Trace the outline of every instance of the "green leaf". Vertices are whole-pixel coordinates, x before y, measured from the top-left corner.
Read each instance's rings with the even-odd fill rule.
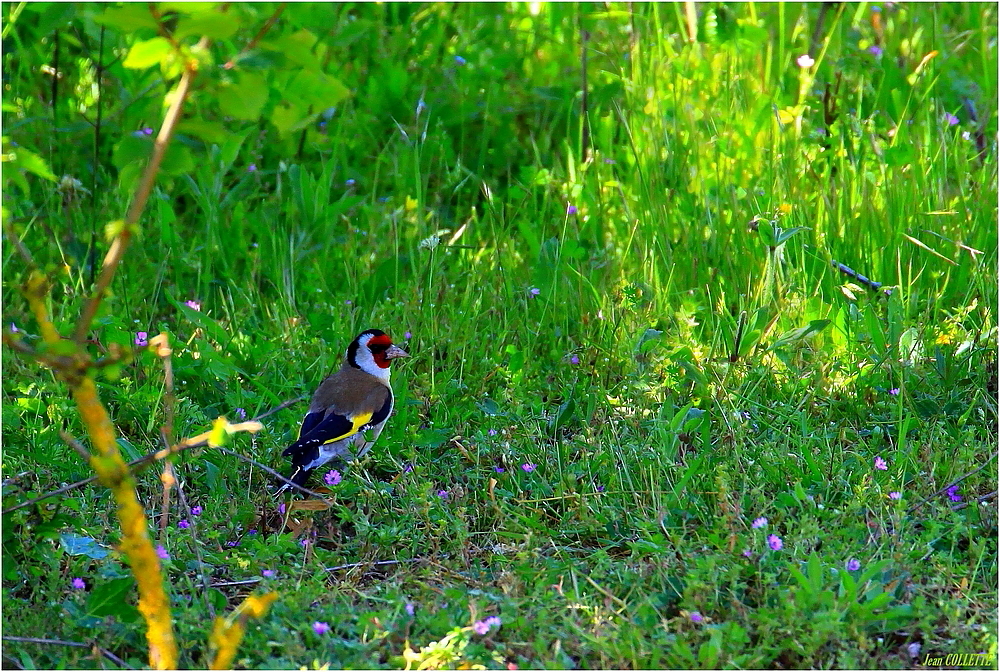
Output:
[[[758,234],[763,242],[769,247],[775,247],[777,243],[776,241],[775,228],[772,222],[762,218],[757,220],[757,227]]]
[[[549,429],[554,432],[567,425],[571,422],[574,416],[576,408],[575,402],[573,398],[569,398],[561,405],[556,413],[549,423]]]
[[[103,547],[93,538],[71,534],[64,534],[60,536],[60,542],[63,548],[68,554],[73,556],[84,555],[93,559],[102,559],[110,555],[111,551]]]
[[[217,96],[222,114],[237,119],[251,121],[258,120],[269,98],[270,90],[266,78],[262,73],[253,71],[241,71],[235,76],[233,81],[225,82],[220,85]]]
[[[298,130],[310,124],[312,120],[318,117],[318,113],[314,114],[309,114],[305,108],[285,102],[275,107],[271,114],[269,119],[278,131],[280,136],[284,138]]]
[[[87,610],[89,615],[101,617],[112,615],[119,615],[124,607],[129,606],[126,602],[126,597],[135,584],[134,578],[129,577],[114,579],[94,587],[87,600]]]
[[[271,40],[260,43],[261,47],[271,49],[281,53],[292,63],[306,69],[319,70],[319,61],[314,51],[318,38],[308,30],[301,30],[295,33],[283,36],[275,40]]]
[[[168,175],[181,175],[189,173],[193,171],[195,167],[195,161],[190,148],[175,142],[170,145],[164,155],[160,168],[163,174]]]
[[[776,237],[776,244],[781,244],[800,232],[806,230],[810,230],[806,227],[794,227],[790,229],[778,229],[778,233]]]
[[[814,334],[822,330],[830,324],[832,320],[826,319],[812,320],[808,325],[787,331],[778,338],[768,349],[769,352],[782,347],[801,341]]]
[[[200,119],[190,119],[179,124],[177,128],[178,133],[182,133],[196,137],[209,144],[223,145],[232,135],[225,124],[218,122],[213,122]]]
[[[138,137],[130,134],[124,136],[114,147],[111,158],[113,164],[118,170],[122,170],[126,166],[134,162],[145,162],[151,154],[153,146],[153,141],[147,137]]]
[[[124,67],[132,69],[142,69],[157,65],[172,52],[173,48],[171,44],[165,37],[155,37],[151,39],[138,42],[133,45],[123,63]]]
[[[22,147],[12,148],[5,141],[4,145],[3,160],[12,164],[12,166],[21,170],[26,171],[53,182],[57,181],[56,176],[52,173],[44,159],[33,152]]]
[[[479,409],[489,416],[497,416],[504,415],[496,401],[486,397],[483,401],[476,404]]]
[[[663,335],[663,331],[651,328],[647,328],[640,337],[637,346],[637,350],[639,354],[646,354],[657,344],[657,340]]]
[[[157,30],[159,26],[156,20],[149,11],[149,6],[144,3],[126,3],[121,6],[106,9],[103,14],[92,17],[96,23],[117,29],[124,33],[130,33],[142,28]]]
[[[242,28],[239,21],[230,13],[223,13],[212,7],[215,11],[193,15],[183,18],[178,21],[174,36],[175,40],[181,40],[187,37],[194,36],[200,37],[205,36],[215,40],[224,40],[231,37]],[[210,5],[215,3],[204,3]]]
[[[436,429],[427,429],[419,432],[413,441],[413,446],[420,448],[436,448],[449,439],[452,435],[451,431]]]

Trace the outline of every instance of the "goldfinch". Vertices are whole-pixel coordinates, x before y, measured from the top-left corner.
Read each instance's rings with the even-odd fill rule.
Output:
[[[282,456],[291,457],[293,469],[288,479],[303,487],[313,470],[334,459],[344,461],[362,457],[377,439],[393,409],[393,395],[390,384],[390,366],[394,358],[409,357],[408,353],[395,345],[387,334],[377,329],[369,329],[358,335],[348,347],[341,368],[322,382],[314,394],[308,412],[302,422],[297,440],[283,451]],[[278,492],[288,489],[287,483]]]

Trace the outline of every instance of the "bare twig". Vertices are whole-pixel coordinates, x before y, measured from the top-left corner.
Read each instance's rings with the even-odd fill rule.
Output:
[[[1000,451],[995,451],[983,464],[956,479],[946,486],[933,493],[908,509],[907,513],[911,513],[928,501],[944,493],[950,488],[956,485],[970,476],[986,468],[993,459],[997,458]]]
[[[327,572],[333,572],[364,567],[387,566],[399,564],[410,564],[424,561],[424,558],[412,558],[401,560],[387,560],[371,562],[359,562],[346,564],[323,569]]]
[[[74,437],[70,433],[65,430],[60,430],[59,434],[63,441],[65,442],[79,454],[84,460],[89,462],[91,455],[87,449]]]
[[[216,449],[249,463],[264,471],[291,487],[305,494],[322,499],[327,499],[324,495],[298,485],[272,469],[252,459],[221,446],[216,446]]]
[[[996,490],[992,492],[975,498],[974,502],[980,503],[996,498],[998,494]],[[953,511],[957,511],[965,508],[971,505],[971,502],[963,502],[965,503],[958,504],[951,507]]]
[[[30,637],[10,636],[4,635],[1,640],[27,643],[60,645],[81,648],[92,648],[98,651],[102,655],[123,668],[130,669],[135,669],[120,658],[108,650],[95,644],[90,643],[76,642],[54,639]]]
[[[8,239],[21,256],[25,264],[29,268],[34,268],[35,266],[32,256],[23,242],[13,229],[13,223],[9,220],[4,222],[4,231]]]
[[[143,174],[120,231],[113,241],[105,259],[92,296],[84,308],[74,334],[74,340],[81,345],[85,340],[101,301],[113,278],[133,235],[133,231],[144,209],[154,186],[159,168],[180,117],[183,106],[197,72],[197,68],[188,66],[185,70],[171,99],[171,104],[166,113],[163,124],[155,141],[152,154]],[[208,40],[204,37],[198,46],[208,46]]]
[[[191,448],[203,447],[208,445],[207,440],[189,443],[181,442],[181,444],[171,449],[161,449],[127,463],[134,474],[140,472],[154,462],[164,458],[168,455],[178,453]],[[97,480],[97,476],[94,476],[60,488],[5,509],[0,513],[5,514],[24,508],[43,500],[66,493],[84,486]],[[263,418],[273,414],[305,399],[305,397],[299,397],[287,401],[255,417],[251,422],[258,421]],[[311,491],[305,490],[307,494],[317,495]],[[5,342],[8,334],[4,332]],[[279,474],[278,477],[284,480]]]
[[[255,47],[260,41],[273,27],[283,12],[287,3],[280,3],[272,15],[253,38],[250,41],[239,53],[224,64],[223,68],[229,70],[235,67],[235,60]]]
[[[194,541],[193,547],[198,561],[199,571],[204,589],[204,595],[206,607],[211,619],[215,619],[216,613],[209,594],[210,585],[208,576],[205,570],[206,567],[197,534],[197,526],[196,518],[192,512],[185,495],[182,481],[175,480],[176,488],[181,505],[187,513],[189,520],[191,526],[189,530]],[[167,461],[166,465],[169,469],[171,464]],[[173,478],[173,473],[171,470],[171,478]]]

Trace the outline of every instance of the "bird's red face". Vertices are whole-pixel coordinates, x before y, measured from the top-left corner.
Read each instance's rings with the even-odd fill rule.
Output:
[[[372,336],[368,341],[367,346],[372,354],[372,358],[378,367],[385,369],[390,367],[392,359],[409,356],[410,355],[394,344],[386,333],[380,333]]]

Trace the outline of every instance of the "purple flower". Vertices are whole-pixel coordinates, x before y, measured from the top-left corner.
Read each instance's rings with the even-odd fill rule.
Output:
[[[892,500],[900,500],[902,496],[900,492],[894,491],[889,493],[888,497]]]
[[[200,311],[201,307],[200,302],[193,300],[188,300],[184,304],[196,311]]]
[[[495,473],[503,473],[505,472],[505,468],[501,466],[494,466],[493,470],[494,468]]]
[[[597,485],[596,487],[596,491],[599,492],[604,492],[605,490],[605,486],[603,485]]]
[[[178,527],[181,529],[186,529],[190,527],[190,524],[188,520],[184,519],[183,519],[178,522]]]
[[[236,414],[241,420],[245,420],[247,415],[245,409],[241,407],[236,409]]]
[[[959,487],[958,485],[953,485],[947,488],[946,493],[951,501],[956,502],[962,501],[962,497],[957,494]]]
[[[139,331],[141,332],[136,332],[134,342],[135,345],[143,347],[148,345],[148,333],[144,331]]]
[[[570,362],[575,365],[579,364],[580,361],[578,356],[575,354],[573,354],[570,359]]]
[[[261,575],[266,578],[275,578],[276,576],[276,570],[266,569],[261,571]]]
[[[194,506],[191,510],[191,514],[195,516],[201,515],[203,511],[202,507],[200,506]]]
[[[462,56],[456,55],[454,59],[457,65],[462,65],[466,64],[467,61]]]
[[[228,541],[225,546],[232,548],[232,547],[236,547],[240,545],[240,543],[238,540]]]
[[[489,625],[482,621],[476,621],[472,627],[474,632],[479,635],[484,635],[488,633],[490,629]]]
[[[772,534],[767,537],[767,542],[770,549],[775,551],[783,549],[783,543],[781,539],[776,534]]]
[[[868,52],[876,57],[880,57],[883,52],[882,48],[877,45],[871,45],[867,50]]]
[[[404,468],[404,473],[411,473],[413,470],[413,465],[411,464],[407,464]]]
[[[256,172],[258,169],[255,163],[251,163],[247,168],[248,172]]]
[[[415,607],[412,603],[408,603],[405,605],[405,609],[408,614],[408,615],[413,616],[415,611]]]
[[[488,627],[500,627],[502,623],[500,618],[494,615],[489,617],[484,621]]]
[[[606,158],[602,161],[606,164],[614,164],[617,162],[613,159],[609,158]]]
[[[153,134],[154,132],[152,128],[148,127],[144,127],[142,130],[143,133],[148,136]]]
[[[349,179],[345,181],[346,186],[354,186],[356,183],[357,182],[353,179]]]
[[[758,517],[753,521],[752,526],[753,529],[759,529],[767,525],[768,521],[767,517]]]
[[[857,571],[861,568],[861,564],[856,558],[852,558],[846,562],[846,569],[849,571]]]
[[[404,333],[404,338],[405,340],[409,340],[412,338],[412,334],[409,330]]]
[[[10,328],[13,333],[18,333],[19,331],[15,323],[12,322],[10,325]]]
[[[352,301],[350,300],[346,300],[345,299],[344,304],[348,306],[352,305]]]
[[[695,623],[699,623],[703,622],[704,618],[699,612],[695,611],[690,613],[689,617],[691,621]]]
[[[437,492],[437,496],[445,500],[449,497],[449,495],[448,491],[442,489]]]
[[[568,205],[566,210],[566,214],[569,215],[573,215],[577,214],[578,210],[577,206],[573,205]]]
[[[889,394],[895,396],[896,396],[900,393],[900,389],[897,387],[898,388],[893,388],[889,390]]]
[[[86,585],[82,578],[77,577],[72,579],[71,583],[71,587],[75,590],[81,590],[85,589]]]
[[[254,528],[252,528],[248,530],[247,534],[252,536],[257,534],[257,530]]]
[[[325,474],[324,479],[325,483],[330,486],[334,486],[338,485],[342,481],[342,477],[339,471],[335,470],[332,470]]]
[[[534,287],[529,290],[529,294],[533,297],[538,296],[540,293],[540,289],[536,287]]]
[[[285,504],[283,501],[278,507],[277,509],[279,514],[285,514],[286,508]]]
[[[750,558],[753,556],[753,552],[749,549],[747,549],[743,551],[742,555],[745,557]]]
[[[874,460],[874,467],[879,470],[887,470],[888,468],[886,461],[880,456],[876,456]]]
[[[311,540],[307,538],[300,540],[300,544],[303,548],[307,548],[311,542]]]
[[[533,463],[525,463],[521,465],[522,470],[527,473],[531,473],[536,469],[537,465]]]
[[[959,125],[960,121],[958,117],[949,113],[946,113],[944,119],[945,122],[950,126]]]
[[[171,558],[169,554],[163,545],[158,545],[155,550],[157,557],[162,560],[167,560]]]
[[[488,435],[490,436],[494,436],[498,434],[497,430],[492,428],[488,430]]]
[[[330,630],[330,626],[325,622],[321,622],[317,621],[312,624],[312,628],[317,635],[322,635],[326,633]]]

